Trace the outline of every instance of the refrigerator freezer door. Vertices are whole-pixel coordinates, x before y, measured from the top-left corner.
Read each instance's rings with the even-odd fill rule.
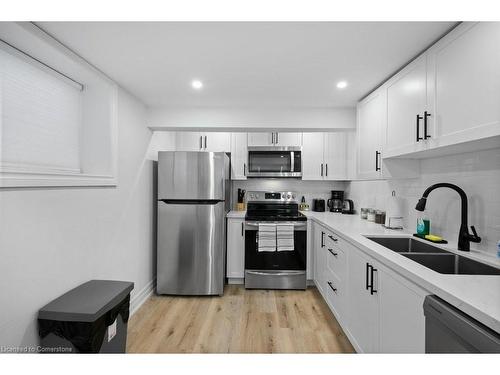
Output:
[[[187,295],[219,295],[223,293],[225,255],[224,202],[212,204],[172,204],[158,201],[158,233],[157,266],[157,294]]]
[[[216,153],[212,152],[158,152],[158,199],[179,199],[208,200],[212,199],[225,200],[225,159],[227,156],[221,152]]]

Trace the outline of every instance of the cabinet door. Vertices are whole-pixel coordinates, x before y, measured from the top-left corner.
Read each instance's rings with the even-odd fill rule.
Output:
[[[244,219],[228,218],[227,233],[227,278],[244,278],[244,249],[245,245],[244,236]]]
[[[315,284],[321,293],[324,295],[325,273],[326,268],[325,261],[326,260],[325,255],[325,230],[319,225],[315,224],[314,229],[314,260],[315,264],[314,269],[314,278]]]
[[[324,153],[325,173],[324,175],[326,180],[338,180],[347,179],[347,134],[342,132],[338,132],[334,133],[324,133]]]
[[[426,107],[426,98],[427,94],[426,89],[426,55],[422,55],[395,76],[388,81],[387,86],[387,124],[385,128],[385,143],[384,156],[394,156],[417,151],[425,148],[424,129],[423,118]],[[419,139],[417,142],[417,133]]]
[[[348,329],[355,341],[354,345],[360,350],[365,353],[370,353],[377,352],[378,348],[378,297],[377,293],[371,294],[367,287],[367,263],[374,264],[358,250],[348,252],[348,295],[347,299],[348,303]]]
[[[253,133],[248,133],[248,146],[272,146],[274,137],[273,133],[269,132],[251,132]]]
[[[231,133],[225,132],[208,132],[203,134],[203,151],[220,152],[231,152]]]
[[[280,146],[302,146],[302,133],[275,132],[275,145]]]
[[[323,180],[324,172],[324,163],[323,159],[324,155],[323,153],[324,149],[324,135],[327,133],[318,132],[313,133],[303,133],[302,158],[302,180]]]
[[[231,180],[246,180],[247,164],[248,153],[247,148],[247,133],[231,133]]]
[[[481,22],[477,23],[465,22],[459,26],[434,45],[428,52],[429,69],[428,80],[430,100],[431,147],[438,147],[500,135],[500,22]]]
[[[379,336],[380,338],[380,353],[425,353],[425,319],[423,309],[423,304],[426,293],[421,289],[396,275],[392,275],[391,271],[378,270],[378,285],[380,320]]]
[[[175,137],[176,141],[176,151],[201,151],[203,148],[203,137],[201,133],[197,132],[177,132]]]
[[[366,99],[358,104],[357,119],[357,125],[358,137],[357,142],[358,152],[357,163],[358,167],[357,169],[359,178],[381,178],[381,133],[384,128],[386,117],[386,98],[384,86],[372,94]]]

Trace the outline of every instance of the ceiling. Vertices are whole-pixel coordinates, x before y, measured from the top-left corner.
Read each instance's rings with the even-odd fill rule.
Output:
[[[40,22],[39,26],[104,72],[150,107],[264,106],[269,107],[349,107],[452,27],[454,23],[444,22],[215,22]],[[193,79],[200,79],[205,86],[197,92],[190,86]],[[346,80],[349,86],[342,90],[336,88],[336,82]]]

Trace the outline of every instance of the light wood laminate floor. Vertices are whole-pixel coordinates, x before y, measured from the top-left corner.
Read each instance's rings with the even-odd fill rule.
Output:
[[[310,287],[305,291],[255,290],[247,290],[241,285],[227,285],[223,297],[187,297],[153,296],[145,303],[129,321],[127,351],[131,353],[351,353],[355,351],[316,288]]]

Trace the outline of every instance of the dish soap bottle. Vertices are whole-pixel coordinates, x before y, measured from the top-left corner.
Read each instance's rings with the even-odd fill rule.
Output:
[[[417,234],[423,237],[429,234],[430,234],[430,221],[426,216],[424,212],[420,217],[417,218],[417,224],[416,228]]]

